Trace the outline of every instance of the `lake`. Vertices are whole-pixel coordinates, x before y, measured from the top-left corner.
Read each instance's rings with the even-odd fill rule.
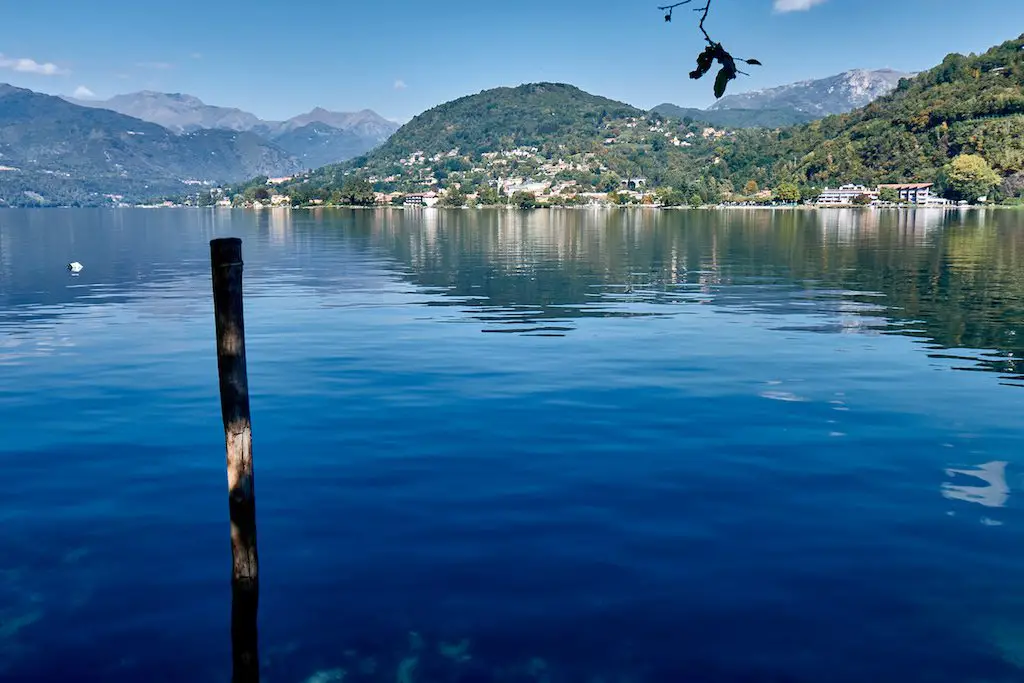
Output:
[[[217,235],[242,237],[261,569],[260,650],[265,682],[586,683],[1024,681],[1024,432],[1024,211],[652,211],[218,210],[50,210],[0,211],[0,679],[7,681],[227,681],[230,677],[230,562],[223,433],[218,395],[208,242]],[[86,267],[75,276],[64,266],[75,259]]]

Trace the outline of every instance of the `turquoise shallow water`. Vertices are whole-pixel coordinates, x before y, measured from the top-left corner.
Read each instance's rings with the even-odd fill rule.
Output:
[[[1024,602],[1021,487],[1024,326],[1024,216],[1014,212],[468,211],[51,211],[0,211],[0,679],[15,681],[224,681],[230,677],[228,528],[208,257],[209,238],[231,235],[244,239],[246,311],[261,554],[260,644],[266,681],[406,681],[937,681],[1024,681]],[[72,259],[86,264],[76,277],[63,268]]]

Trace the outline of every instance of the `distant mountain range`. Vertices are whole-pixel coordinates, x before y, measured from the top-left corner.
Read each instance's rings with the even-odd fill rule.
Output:
[[[116,194],[137,199],[181,191],[189,182],[229,180],[269,174],[291,173],[305,167],[296,157],[252,132],[204,129],[179,135],[164,127],[104,109],[82,107],[52,96],[0,83],[0,204],[68,204],[101,202],[103,194]]]
[[[144,92],[118,96],[104,102],[71,100],[0,84],[0,205],[103,204],[105,195],[119,195],[133,201],[181,192],[193,184],[234,182],[261,175],[281,176],[353,158],[381,144],[398,126],[371,111],[340,113],[318,109],[282,122],[264,121],[243,110],[210,106],[190,95]]]
[[[763,127],[773,128],[804,123],[830,115],[845,113],[866,105],[880,97],[894,91],[901,79],[913,75],[888,69],[878,70],[861,70],[857,69],[822,79],[808,80],[772,88],[725,96],[706,110],[681,107],[666,103],[653,108],[655,112],[676,118],[689,118],[714,125],[740,128]]]
[[[116,96],[107,100],[67,99],[81,106],[106,109],[154,123],[178,133],[187,133],[205,129],[219,129],[253,133],[275,144],[294,156],[304,168],[313,168],[346,160],[365,153],[385,141],[400,126],[370,110],[354,112],[333,112],[319,107],[285,121],[267,121],[240,109],[208,105],[198,98],[185,94],[142,91]]]

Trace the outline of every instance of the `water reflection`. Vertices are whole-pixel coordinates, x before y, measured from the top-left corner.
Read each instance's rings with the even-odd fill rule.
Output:
[[[967,477],[981,481],[985,485],[969,484],[955,484],[947,482],[942,485],[942,493],[945,498],[973,503],[992,508],[1000,508],[1005,507],[1009,499],[1010,490],[1006,482],[1006,470],[1007,462],[999,461],[994,461],[979,466],[974,469],[958,469],[950,468],[946,470],[946,476],[951,477]]]
[[[826,333],[897,334],[922,339],[936,360],[964,369],[994,371],[1012,385],[1024,382],[1019,360],[1024,352],[1024,218],[1011,211],[619,211],[351,211],[274,209],[260,212],[225,211],[7,212],[0,231],[0,329],[17,334],[30,322],[52,319],[68,306],[113,304],[127,300],[132,289],[175,280],[186,282],[208,277],[204,241],[220,233],[247,237],[246,260],[268,276],[312,291],[335,292],[369,263],[377,274],[400,278],[428,297],[424,305],[455,307],[457,320],[477,325],[482,332],[567,335],[593,317],[677,316],[706,305],[721,313],[760,316],[762,324],[779,329]],[[73,286],[63,264],[80,259],[88,268]],[[383,286],[375,275],[356,290]],[[339,280],[339,260],[349,264]]]

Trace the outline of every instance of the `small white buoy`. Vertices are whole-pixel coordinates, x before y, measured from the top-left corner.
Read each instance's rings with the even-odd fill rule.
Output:
[[[67,269],[73,273],[77,273],[83,270],[84,266],[79,262],[75,261],[68,264]]]

